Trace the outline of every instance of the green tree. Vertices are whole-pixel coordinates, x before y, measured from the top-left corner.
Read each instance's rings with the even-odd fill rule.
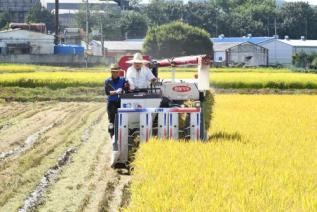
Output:
[[[143,9],[148,18],[150,26],[156,26],[174,21],[181,20],[191,25],[199,27],[204,29],[210,33],[215,35],[224,34],[227,36],[241,36],[250,33],[257,35],[274,35],[274,20],[276,15],[275,4],[275,0],[211,0],[209,1],[184,4],[182,1],[175,1],[153,0]]]
[[[317,39],[317,6],[315,6],[314,8],[313,6],[314,14],[312,18],[312,22],[311,25],[312,23],[310,30],[310,38],[315,39]],[[316,67],[317,69],[317,66]]]
[[[129,9],[131,10],[140,11],[141,7],[142,8],[141,4],[141,0],[130,0],[129,3]]]
[[[184,15],[184,7],[183,2],[179,0],[173,1],[155,0],[153,0],[144,8],[144,12],[148,18],[150,26],[155,26],[165,24],[173,21],[182,20]]]
[[[120,23],[121,30],[124,36],[126,33],[129,38],[143,38],[146,34],[148,28],[146,16],[141,14],[141,13],[133,11],[124,11],[121,16]]]
[[[183,21],[193,26],[199,27],[206,30],[207,31],[212,34],[217,34],[218,32],[217,20],[218,12],[215,6],[209,3],[204,2],[202,3],[193,3],[189,2],[185,7],[184,15],[183,17]]]
[[[92,15],[95,17],[96,21],[94,25],[91,27],[100,30],[102,26],[102,31],[104,39],[107,40],[121,40],[124,38],[123,37],[120,26],[120,21],[121,13],[120,11],[112,10],[108,10],[101,13],[100,12],[96,12]]]
[[[9,13],[7,12],[0,12],[0,29],[4,28],[9,22],[10,20],[9,21],[10,16],[9,18]]]
[[[310,39],[312,39],[317,29],[316,22],[316,16],[314,15],[314,11],[312,7],[307,3],[301,2],[290,2],[288,3],[284,3],[280,10],[281,25],[280,32],[282,36],[287,35],[289,35],[291,38],[298,39],[303,35]]]
[[[230,12],[233,8],[237,7],[237,6],[245,4],[248,0],[211,0],[208,2],[210,2],[216,6],[218,8],[226,12]]]
[[[79,11],[79,12],[75,14],[75,19],[76,23],[79,28],[84,28],[82,29],[86,30],[86,7],[84,6],[82,6]],[[88,9],[88,20],[89,26],[88,24],[89,30],[90,33],[92,29],[95,25],[97,25],[97,17],[95,16],[95,12]]]
[[[268,1],[263,1],[257,2],[253,1],[249,1],[233,9],[231,13],[231,21],[230,26],[236,35],[241,36],[245,35],[250,33],[256,36],[261,36],[265,35],[270,36],[274,34],[273,26],[275,14],[275,4],[270,0]]]
[[[54,30],[55,23],[54,19],[54,15],[51,14],[48,10],[43,7],[42,7],[41,3],[38,3],[34,5],[28,13],[27,16],[27,22],[41,23],[45,23],[48,30]]]
[[[143,48],[144,52],[156,58],[167,58],[171,57],[191,55],[206,54],[212,54],[213,49],[213,45],[210,39],[209,33],[202,29],[201,29],[178,21],[156,27],[151,28],[148,32],[146,36],[145,41]]]
[[[97,8],[89,8],[88,19],[89,25],[89,32],[92,32],[93,29],[97,30],[100,32],[101,27],[103,31],[103,36],[105,40],[120,40],[123,38],[120,27],[120,20],[121,14],[120,10],[116,9],[108,9],[104,11],[102,11]],[[75,17],[77,25],[77,26],[86,30],[86,8],[84,7],[80,9],[80,10],[76,15]],[[100,36],[97,36],[96,39],[99,39]]]
[[[103,30],[104,38],[107,40],[122,40],[123,38],[123,36],[121,32],[120,24],[121,12],[120,10],[114,10],[116,9],[112,10],[107,10],[100,14],[102,17]]]

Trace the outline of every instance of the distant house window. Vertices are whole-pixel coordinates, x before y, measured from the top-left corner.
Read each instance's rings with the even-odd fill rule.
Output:
[[[223,58],[221,57],[218,58],[219,61],[223,61]]]

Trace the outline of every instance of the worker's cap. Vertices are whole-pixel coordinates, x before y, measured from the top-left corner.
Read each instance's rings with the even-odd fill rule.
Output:
[[[112,72],[116,72],[121,70],[121,68],[116,64],[111,64],[110,67],[110,71]]]
[[[144,60],[142,54],[140,53],[135,53],[133,59],[126,62],[126,63],[131,64],[136,63],[140,63],[145,64],[150,62],[148,60]]]

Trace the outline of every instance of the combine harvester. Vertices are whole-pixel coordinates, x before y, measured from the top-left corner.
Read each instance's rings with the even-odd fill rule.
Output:
[[[161,60],[162,61],[152,61],[149,65],[154,75],[158,78],[158,67],[173,67],[185,65],[198,65],[198,74],[192,79],[175,79],[175,70],[171,70],[172,79],[168,80],[161,80],[147,89],[138,90],[131,93],[127,92],[121,95],[121,108],[119,108],[115,121],[115,133],[112,140],[113,144],[112,163],[112,167],[117,168],[128,168],[130,171],[130,163],[136,148],[141,143],[145,143],[152,137],[157,137],[164,140],[172,139],[177,140],[179,139],[197,141],[204,141],[208,139],[204,119],[202,107],[207,92],[210,88],[209,75],[209,70],[211,62],[211,58],[207,55],[201,56],[192,56]],[[119,66],[126,71],[128,67],[127,61],[131,59],[131,56],[125,56],[119,61]],[[150,59],[145,56],[144,59]]]

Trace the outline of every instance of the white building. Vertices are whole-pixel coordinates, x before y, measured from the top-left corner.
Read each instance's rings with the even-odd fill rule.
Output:
[[[32,31],[17,29],[12,30],[0,31],[0,54],[54,54],[54,36],[52,35]]]
[[[274,39],[266,41],[258,44],[262,46],[269,50],[269,57],[268,59],[269,65],[277,65],[288,66],[292,64],[292,56],[296,54],[297,53],[303,52],[308,54],[317,53],[317,40],[307,40],[303,39],[297,40],[291,40],[287,38],[285,39]]]
[[[268,50],[265,48],[256,44],[249,42],[232,42],[234,43],[226,42],[222,43],[218,42],[214,44],[214,59],[215,65],[224,65],[231,66],[242,65],[247,67],[268,66]]]
[[[224,63],[226,60],[226,53],[227,49],[228,49],[237,45],[241,44],[243,42],[234,42],[230,43],[229,42],[225,43],[215,43],[213,44],[214,56],[214,62],[219,63]]]
[[[105,41],[104,44],[105,55],[108,57],[113,58],[119,58],[124,55],[131,54],[133,54],[137,52],[141,52],[142,50],[143,45],[144,41],[142,40],[127,40],[123,41]],[[94,41],[94,40],[90,42],[90,47],[92,51],[93,55],[100,56],[102,55],[102,50],[101,42],[99,41]]]

